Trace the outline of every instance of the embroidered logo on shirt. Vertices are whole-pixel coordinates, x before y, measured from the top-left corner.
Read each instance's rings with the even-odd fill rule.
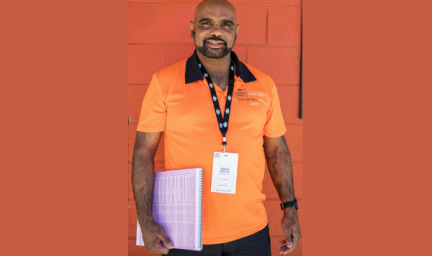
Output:
[[[247,94],[246,89],[238,89],[235,93],[235,97],[238,98],[248,97],[247,96]]]

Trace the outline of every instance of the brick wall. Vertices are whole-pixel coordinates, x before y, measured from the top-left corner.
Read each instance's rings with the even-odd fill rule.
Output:
[[[265,72],[273,78],[277,86],[284,118],[287,128],[285,136],[292,156],[294,176],[295,192],[300,205],[299,216],[302,228],[302,120],[298,118],[299,106],[299,71],[301,0],[231,0],[236,9],[240,26],[239,34],[234,49],[240,60]],[[148,252],[145,248],[135,246],[136,232],[136,210],[131,185],[131,164],[138,120],[142,101],[153,73],[165,67],[187,58],[191,55],[194,49],[194,45],[189,33],[189,21],[193,19],[193,13],[196,6],[199,1],[195,0],[186,1],[170,0],[149,0],[145,1],[129,1],[129,43],[128,48],[129,60],[128,86],[129,102],[129,156],[128,160],[129,190],[128,200],[129,212],[129,255],[155,255]],[[284,239],[284,234],[280,227],[282,212],[279,207],[280,201],[267,170],[264,179],[263,191],[267,197],[265,205],[269,219],[269,223],[272,248],[272,255],[279,255],[279,241]],[[156,169],[164,170],[164,153],[162,140],[155,156]],[[302,239],[295,253],[290,255],[297,256],[302,255]]]

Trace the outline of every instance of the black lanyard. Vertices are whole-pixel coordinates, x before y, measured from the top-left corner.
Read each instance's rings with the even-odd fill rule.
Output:
[[[228,91],[227,95],[227,99],[224,112],[224,116],[222,119],[222,114],[220,108],[217,96],[216,91],[213,84],[209,74],[208,73],[197,57],[198,65],[202,73],[206,79],[210,88],[210,91],[215,111],[219,126],[219,129],[223,137],[223,141],[221,145],[225,153],[225,148],[229,146],[226,142],[226,134],[228,130],[229,117],[231,113],[231,105],[234,86],[234,65],[232,61],[229,69]]]

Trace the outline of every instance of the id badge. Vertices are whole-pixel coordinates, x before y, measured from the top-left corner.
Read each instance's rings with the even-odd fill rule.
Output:
[[[214,152],[213,164],[212,179],[211,188],[211,192],[233,194],[235,194],[236,190],[236,185],[238,162],[238,153],[230,153]]]

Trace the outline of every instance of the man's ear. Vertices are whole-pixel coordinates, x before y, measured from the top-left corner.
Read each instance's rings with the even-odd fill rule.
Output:
[[[238,33],[240,24],[237,24],[236,33]]]
[[[191,20],[190,22],[190,28],[191,34],[191,38],[194,38],[194,33],[195,35],[194,28],[194,24]]]

